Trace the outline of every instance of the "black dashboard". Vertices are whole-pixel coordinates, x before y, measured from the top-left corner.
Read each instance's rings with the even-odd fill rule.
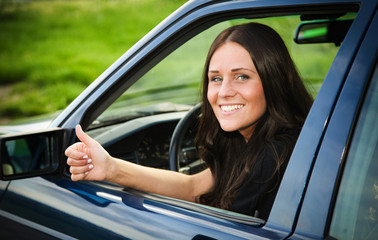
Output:
[[[177,112],[173,113],[168,113],[144,117],[136,119],[123,123],[104,128],[94,130],[87,133],[98,141],[112,156],[145,166],[153,167],[163,169],[169,169],[169,147],[173,132],[177,124],[182,117],[185,116],[186,112]],[[183,149],[194,148],[194,140],[197,130],[194,125],[188,129],[182,142],[181,147]]]

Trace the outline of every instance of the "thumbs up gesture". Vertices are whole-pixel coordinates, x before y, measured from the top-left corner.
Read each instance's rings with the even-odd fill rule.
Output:
[[[106,180],[110,167],[112,163],[112,158],[108,153],[100,144],[85,133],[83,131],[80,125],[76,125],[76,134],[80,141],[72,145],[66,149],[65,154],[68,158],[66,163],[70,166],[71,178],[73,181],[84,180],[100,180],[98,181]]]

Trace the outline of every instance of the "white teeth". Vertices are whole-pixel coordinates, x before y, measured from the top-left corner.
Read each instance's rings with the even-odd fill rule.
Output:
[[[228,112],[238,109],[242,108],[244,105],[222,105],[221,107],[222,111],[227,112]]]

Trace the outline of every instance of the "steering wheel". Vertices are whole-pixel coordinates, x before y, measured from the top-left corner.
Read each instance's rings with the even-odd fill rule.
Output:
[[[180,157],[182,142],[186,133],[188,129],[194,121],[197,121],[199,117],[201,109],[201,105],[200,103],[196,105],[179,121],[174,130],[172,136],[169,149],[169,162],[170,170],[174,171],[178,171],[180,166]]]

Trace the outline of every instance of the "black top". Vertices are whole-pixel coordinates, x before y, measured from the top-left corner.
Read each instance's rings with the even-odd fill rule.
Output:
[[[267,220],[278,190],[283,174],[285,170],[291,154],[288,154],[280,168],[280,171],[273,174],[277,165],[273,151],[270,147],[265,147],[260,153],[256,159],[256,163],[251,171],[250,175],[247,178],[237,194],[233,204],[233,211]],[[283,148],[290,147],[292,149],[295,144],[296,137],[293,137],[292,140],[287,140],[288,142],[277,141],[273,142],[279,153]]]

